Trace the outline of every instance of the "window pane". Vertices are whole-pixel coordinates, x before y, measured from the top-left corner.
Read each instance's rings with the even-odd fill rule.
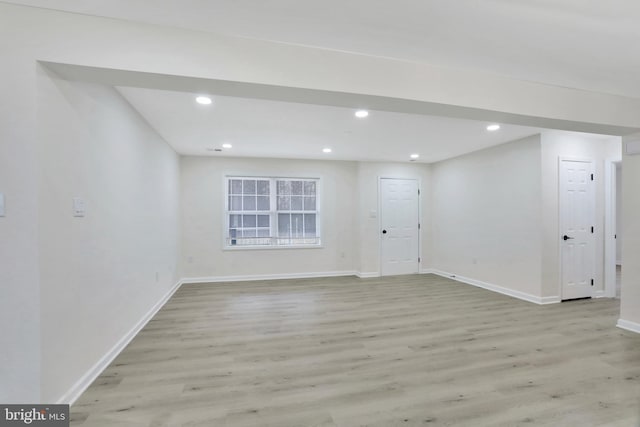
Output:
[[[287,195],[291,194],[291,185],[290,181],[277,181],[277,194],[280,195]]]
[[[290,210],[290,197],[288,196],[278,196],[278,210]]]
[[[303,237],[303,215],[301,214],[292,214],[291,217],[291,233],[292,237]]]
[[[235,179],[230,181],[230,187],[231,194],[242,194],[242,181],[240,180],[235,180]]]
[[[304,210],[308,211],[312,211],[316,210],[316,198],[314,197],[305,197],[304,200]]]
[[[269,181],[265,180],[260,180],[258,181],[257,182],[257,194],[262,195],[269,195],[270,193],[269,185]]]
[[[256,196],[244,196],[243,199],[243,210],[248,211],[255,211],[256,209]]]
[[[226,207],[229,211],[228,217],[227,244],[243,246],[270,245],[294,245],[319,243],[318,228],[318,182],[312,179],[290,178],[228,178]]]
[[[289,237],[290,229],[290,214],[278,214],[278,237]]]
[[[240,224],[241,216],[242,215],[232,214],[229,218],[229,227],[234,227],[232,228],[241,227],[241,222]]]
[[[243,194],[247,195],[256,194],[256,181],[254,180],[243,180]]]
[[[243,227],[256,227],[256,215],[243,215]]]
[[[258,215],[257,220],[257,226],[260,227],[268,227],[270,226],[269,215]]]
[[[303,206],[303,202],[302,199],[304,199],[300,196],[292,196],[291,199],[291,210],[302,210]]]
[[[316,194],[316,182],[314,181],[305,181],[304,184],[304,194],[307,195],[315,196]]]
[[[270,210],[270,197],[268,196],[257,196],[257,210],[267,211]]]
[[[242,196],[231,196],[231,203],[230,210],[234,211],[238,211],[242,210]]]
[[[303,182],[301,181],[291,181],[291,194],[294,195],[302,195],[303,193]]]
[[[308,237],[315,237],[316,235],[316,215],[314,214],[304,214],[304,226],[305,236]]]

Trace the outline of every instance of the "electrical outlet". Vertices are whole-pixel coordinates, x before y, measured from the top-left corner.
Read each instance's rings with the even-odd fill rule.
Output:
[[[86,214],[86,203],[84,199],[80,197],[74,197],[73,200],[73,216],[76,217],[84,217]]]

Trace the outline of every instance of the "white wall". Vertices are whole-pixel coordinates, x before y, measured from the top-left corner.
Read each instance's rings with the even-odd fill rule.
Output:
[[[37,215],[38,193],[38,170],[35,131],[36,101],[36,67],[34,62],[28,60],[29,53],[16,48],[16,40],[3,34],[2,12],[0,10],[0,55],[2,62],[0,69],[0,162],[0,191],[5,195],[6,207],[6,217],[0,217],[0,325],[2,332],[0,336],[0,402],[9,403],[35,402],[40,399],[40,332]]]
[[[606,159],[620,157],[621,143],[619,137],[604,139],[599,136],[571,132],[553,131],[547,131],[542,133],[542,218],[543,222],[542,239],[542,297],[561,296],[559,241],[560,237],[559,214],[559,161],[560,157],[593,160],[595,169],[596,199],[596,222],[595,227],[596,247],[595,292],[602,292],[604,288],[604,163]]]
[[[183,277],[188,278],[242,277],[260,275],[277,275],[303,273],[326,273],[355,272],[355,266],[357,237],[354,213],[356,209],[356,166],[355,162],[239,158],[181,157],[181,189],[183,268]],[[243,249],[223,250],[224,222],[224,179],[226,175],[304,177],[317,177],[321,179],[320,188],[322,248],[286,249]]]
[[[622,196],[623,198],[622,188],[623,176],[621,163],[616,168],[616,237],[616,264],[621,266],[622,262],[622,254],[623,228],[623,223],[622,214],[623,210],[622,203]]]
[[[433,191],[432,202],[433,254],[432,265],[437,270],[477,280],[536,297],[540,297],[541,227],[540,201],[541,186],[540,135],[530,137],[433,164]]]
[[[357,169],[358,179],[358,186],[354,196],[358,198],[357,223],[358,233],[356,237],[359,244],[359,257],[357,268],[360,273],[366,276],[375,276],[380,274],[380,237],[378,195],[378,177],[392,178],[418,179],[421,190],[420,204],[421,210],[421,269],[430,268],[429,261],[431,255],[430,220],[430,206],[431,182],[430,166],[426,164],[414,163],[400,163],[360,162]]]
[[[53,402],[58,400],[124,336],[177,283],[179,251],[179,157],[112,87],[65,82],[41,67],[38,77],[38,134],[41,164],[39,176],[40,198],[39,208],[42,358],[42,402]],[[76,196],[83,197],[89,207],[85,218],[72,217],[72,200]]]
[[[430,166],[425,164],[360,162],[316,161],[272,159],[182,157],[181,168],[183,273],[187,279],[276,275],[291,275],[309,273],[359,273],[369,276],[379,276],[378,177],[411,178],[420,180],[422,189],[422,248],[423,268],[428,267],[431,246],[429,222]],[[323,246],[318,249],[279,249],[223,250],[223,236],[224,176],[229,175],[273,176],[321,177]],[[370,216],[372,210],[376,217]]]
[[[624,154],[622,166],[624,173],[625,184],[622,189],[623,205],[623,216],[622,220],[624,225],[623,256],[621,299],[621,306],[620,321],[631,322],[628,326],[635,328],[636,332],[640,332],[640,261],[640,220],[640,193],[635,185],[629,183],[640,183],[640,155],[628,155]],[[640,133],[628,138],[635,140],[640,139]]]

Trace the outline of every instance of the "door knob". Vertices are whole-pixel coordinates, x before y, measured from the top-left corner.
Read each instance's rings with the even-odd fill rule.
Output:
[[[564,235],[563,238],[564,241],[570,240],[571,239],[575,239],[572,237],[570,237],[566,235]]]
[[[383,230],[382,231],[383,234],[387,234],[387,230],[385,229]]]

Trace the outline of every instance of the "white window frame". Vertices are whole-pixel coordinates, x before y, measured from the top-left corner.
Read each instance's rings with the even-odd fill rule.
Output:
[[[323,247],[322,230],[321,204],[322,194],[322,181],[320,177],[280,176],[258,175],[254,176],[248,175],[234,175],[226,174],[223,181],[224,189],[223,214],[223,250],[261,250],[284,249],[311,249]],[[239,214],[246,213],[253,214],[254,211],[234,211],[230,210],[229,201],[229,182],[234,179],[267,180],[270,182],[270,211],[255,211],[256,215],[269,215],[270,219],[270,227],[272,236],[272,243],[268,245],[231,245],[229,233],[230,226],[229,222],[231,214]],[[314,214],[316,215],[316,227],[317,243],[293,244],[274,244],[273,242],[277,237],[277,224],[279,212],[284,212]],[[316,211],[278,211],[277,206],[277,180],[298,181],[315,181],[316,185]]]

